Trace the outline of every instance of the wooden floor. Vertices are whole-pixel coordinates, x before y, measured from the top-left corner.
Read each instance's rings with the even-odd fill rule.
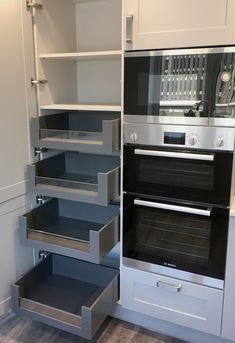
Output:
[[[33,322],[28,319],[12,315],[1,320],[0,321],[0,342],[4,343],[79,343],[89,342],[86,340],[59,330],[37,322]],[[100,333],[92,341],[92,343],[147,343],[184,343],[183,341],[173,338],[164,336],[125,322],[114,319],[107,320]]]

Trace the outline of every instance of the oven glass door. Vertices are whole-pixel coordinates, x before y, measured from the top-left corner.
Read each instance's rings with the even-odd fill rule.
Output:
[[[192,206],[162,201],[153,201],[149,199],[137,196],[129,195],[124,195],[124,216],[123,255],[128,258],[189,272],[219,279],[224,279],[228,226],[229,210],[225,208]]]
[[[168,198],[178,199],[229,206],[230,200],[230,192],[233,155],[229,152],[212,152],[197,150],[190,150],[171,148],[170,150],[166,149],[157,149],[156,147],[132,145],[124,145],[124,191]]]
[[[230,119],[235,117],[235,53],[222,52],[216,53],[198,53],[197,50],[188,50],[174,56],[174,51],[143,52],[143,56],[133,53],[127,53],[125,58],[124,67],[124,114],[128,116],[128,121],[156,122],[163,123],[175,123],[195,125],[208,125],[210,116],[211,125],[222,118]]]

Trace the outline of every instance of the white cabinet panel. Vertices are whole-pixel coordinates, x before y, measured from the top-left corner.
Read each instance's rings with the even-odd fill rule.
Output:
[[[132,43],[126,43],[126,49],[129,50],[171,48],[182,47],[201,46],[226,45],[235,43],[235,25],[233,17],[235,10],[235,0],[167,0],[163,1],[157,0],[126,0],[124,12],[125,16],[129,15],[133,15],[133,20]]]
[[[18,217],[24,213],[26,209],[25,204],[25,197],[20,197],[0,205],[0,233],[1,237],[0,244],[0,275],[1,279],[0,286],[0,315],[4,314],[9,309],[10,303],[10,287],[13,282],[31,268],[33,264],[33,253],[32,249],[21,245],[20,238],[19,224]]]
[[[1,116],[0,135],[0,154],[1,158],[0,181],[0,203],[19,195],[25,193],[25,167],[28,161],[29,152],[28,151],[29,144],[28,139],[28,116],[27,118],[28,109],[27,104],[29,100],[26,86],[30,85],[30,79],[28,79],[28,85],[25,67],[24,52],[24,47],[26,47],[26,42],[23,37],[23,31],[21,14],[22,9],[21,6],[23,2],[16,0],[10,1],[0,1],[0,40],[1,44],[0,71],[0,112]]]
[[[220,335],[222,310],[223,291],[159,275],[134,269],[123,267],[121,273],[121,303],[123,307],[134,311],[177,324],[216,335]]]

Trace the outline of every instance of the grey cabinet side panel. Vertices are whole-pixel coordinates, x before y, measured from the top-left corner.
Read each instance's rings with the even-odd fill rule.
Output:
[[[39,123],[38,118],[31,118],[30,123],[30,133],[31,143],[32,147],[40,147],[39,134]]]
[[[235,217],[230,217],[229,229],[228,242],[227,256],[226,269],[225,281],[224,298],[223,314],[222,325],[222,337],[227,338],[225,339],[235,340],[234,317],[235,319],[235,296],[234,298],[235,280],[234,266],[235,256],[235,248],[234,250],[235,242]]]
[[[101,325],[107,316],[111,314],[115,304],[118,301],[117,286],[118,277],[116,277],[105,289],[92,307],[93,308],[82,307],[82,319],[83,337],[88,338],[86,339],[91,339],[94,334],[98,329]]]

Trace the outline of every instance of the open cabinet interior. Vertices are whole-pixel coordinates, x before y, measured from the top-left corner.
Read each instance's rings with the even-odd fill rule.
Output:
[[[37,69],[37,79],[42,81],[39,85],[38,101],[40,109],[55,109],[80,110],[85,109],[96,110],[96,105],[100,105],[97,110],[120,111],[121,93],[120,81],[121,75],[121,0],[72,1],[66,0],[42,0],[42,9],[35,9],[35,23],[34,27]],[[92,106],[87,108],[86,104]]]
[[[66,331],[91,339],[107,316],[112,313],[118,299],[119,254],[114,268],[109,268],[108,256],[119,244],[119,195],[121,84],[121,0],[72,1],[68,0],[39,0],[26,3],[24,9],[31,20],[34,46],[31,52],[35,59],[35,72],[31,74],[31,90],[37,101],[37,110],[30,112],[30,132],[33,163],[27,166],[28,191],[32,199],[31,211],[20,217],[19,229],[22,245],[35,248],[35,255],[42,261],[12,286],[12,302],[14,311]]]

